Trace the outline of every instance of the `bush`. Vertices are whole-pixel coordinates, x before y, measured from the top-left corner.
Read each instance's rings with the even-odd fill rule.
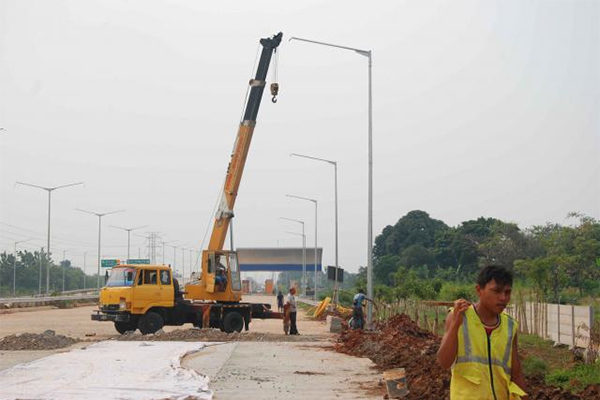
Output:
[[[452,301],[461,298],[471,301],[475,301],[477,298],[474,288],[474,284],[459,284],[452,282],[444,282],[439,293],[439,300]]]
[[[545,376],[548,372],[549,368],[545,361],[535,356],[531,356],[524,359],[522,365],[524,374],[527,376],[536,376],[541,377]]]
[[[584,364],[578,365],[571,369],[567,370],[556,370],[547,375],[546,380],[547,384],[558,386],[576,392],[583,390],[587,386],[591,384],[600,384],[600,362],[596,362],[595,364],[585,365]]]

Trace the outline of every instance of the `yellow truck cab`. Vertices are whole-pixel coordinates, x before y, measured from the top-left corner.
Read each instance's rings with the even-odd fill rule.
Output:
[[[281,318],[281,314],[272,312],[269,304],[257,303],[228,303],[213,301],[193,301],[185,299],[178,282],[173,276],[171,267],[162,265],[118,265],[113,268],[105,286],[101,290],[99,296],[99,309],[92,314],[91,319],[95,321],[112,321],[117,331],[121,334],[139,329],[142,334],[150,334],[156,332],[166,325],[180,326],[188,322],[199,328],[206,327],[217,328],[227,332],[239,332],[245,327],[247,331],[252,317],[261,318]]]

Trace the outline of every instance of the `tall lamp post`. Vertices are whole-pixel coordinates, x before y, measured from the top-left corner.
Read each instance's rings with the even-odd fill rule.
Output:
[[[131,232],[135,230],[140,229],[147,227],[148,226],[142,226],[130,228],[127,228],[116,226],[111,225],[112,228],[118,229],[122,230],[127,231],[127,238],[128,242],[127,247],[127,260],[131,259],[130,258],[130,240]]]
[[[367,57],[368,61],[368,225],[367,240],[368,244],[367,275],[367,296],[373,299],[373,283],[372,279],[373,259],[373,229],[372,225],[373,215],[373,196],[372,192],[373,170],[373,157],[372,134],[373,119],[372,114],[372,51],[343,46],[295,37],[291,37],[290,40],[295,40],[352,51],[362,56]],[[371,302],[368,302],[367,311],[367,325],[371,327],[373,309]]]
[[[163,265],[167,265],[165,263],[165,247],[168,243],[172,243],[177,241],[175,240],[171,240],[169,241],[164,241],[160,244],[162,244],[162,261]]]
[[[15,249],[14,251],[13,268],[13,289],[12,293],[14,298],[16,295],[16,268],[17,248],[17,244],[27,242],[32,240],[34,239],[27,239],[25,240],[15,241],[14,245]]]
[[[299,157],[313,160],[327,163],[334,166],[334,173],[335,211],[335,267],[334,294],[333,299],[335,305],[338,301],[338,272],[339,268],[338,247],[338,196],[337,173],[337,162],[335,161],[295,153],[291,153],[290,157],[291,156]]]
[[[317,279],[318,281],[317,267],[318,263],[317,258],[317,227],[318,203],[316,199],[309,198],[298,196],[290,195],[286,195],[287,197],[299,199],[307,201],[313,202],[315,206],[315,235],[314,258],[314,299],[316,302],[318,298],[317,295]]]
[[[101,259],[101,223],[102,217],[113,214],[123,212],[126,210],[121,210],[103,213],[99,213],[85,210],[81,209],[75,209],[77,210],[86,213],[94,215],[98,217],[99,224],[98,225],[98,249],[97,272],[97,288],[98,292],[100,289],[101,275],[100,277]]]
[[[48,217],[47,240],[47,249],[48,261],[46,279],[46,293],[49,294],[49,286],[50,278],[49,280],[50,268],[50,262],[49,262],[51,254],[50,243],[51,214],[51,195],[54,190],[56,190],[68,187],[80,185],[84,184],[84,182],[80,182],[63,185],[59,186],[51,187],[45,187],[27,183],[17,181],[16,184],[32,187],[48,191]]]
[[[292,235],[299,236],[303,237],[302,238],[303,252],[303,275],[302,280],[305,280],[304,274],[306,269],[305,255],[306,251],[306,237],[303,230],[303,233],[299,233],[287,231],[285,233]],[[306,295],[306,291],[304,291],[305,296]],[[288,282],[289,280],[289,275],[288,277]]]
[[[294,222],[299,223],[302,225],[303,248],[302,258],[303,258],[302,282],[303,288],[303,293],[305,297],[306,295],[306,256],[305,225],[304,221],[292,219],[284,217],[280,217],[280,219]],[[293,234],[292,232],[288,232],[286,233]]]

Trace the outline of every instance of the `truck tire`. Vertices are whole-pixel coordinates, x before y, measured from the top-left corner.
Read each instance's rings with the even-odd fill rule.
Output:
[[[231,333],[235,331],[237,332],[241,332],[244,326],[244,319],[242,315],[237,312],[233,311],[226,314],[223,321],[223,330],[227,333]]]
[[[130,331],[134,331],[137,329],[137,325],[135,321],[121,322],[123,321],[115,321],[114,324],[115,328],[120,334],[124,334],[126,332]]]
[[[140,331],[143,335],[155,333],[163,327],[164,323],[163,319],[160,314],[152,311],[149,311],[141,317],[138,323],[138,327]]]

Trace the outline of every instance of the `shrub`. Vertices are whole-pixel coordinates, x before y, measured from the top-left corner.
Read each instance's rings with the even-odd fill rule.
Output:
[[[523,371],[526,376],[536,376],[541,377],[545,376],[548,372],[548,366],[545,361],[535,356],[531,356],[524,359],[522,363]]]
[[[460,298],[463,298],[470,301],[476,301],[476,294],[474,288],[474,284],[459,284],[451,282],[447,282],[443,284],[439,293],[439,300],[453,301]]]

